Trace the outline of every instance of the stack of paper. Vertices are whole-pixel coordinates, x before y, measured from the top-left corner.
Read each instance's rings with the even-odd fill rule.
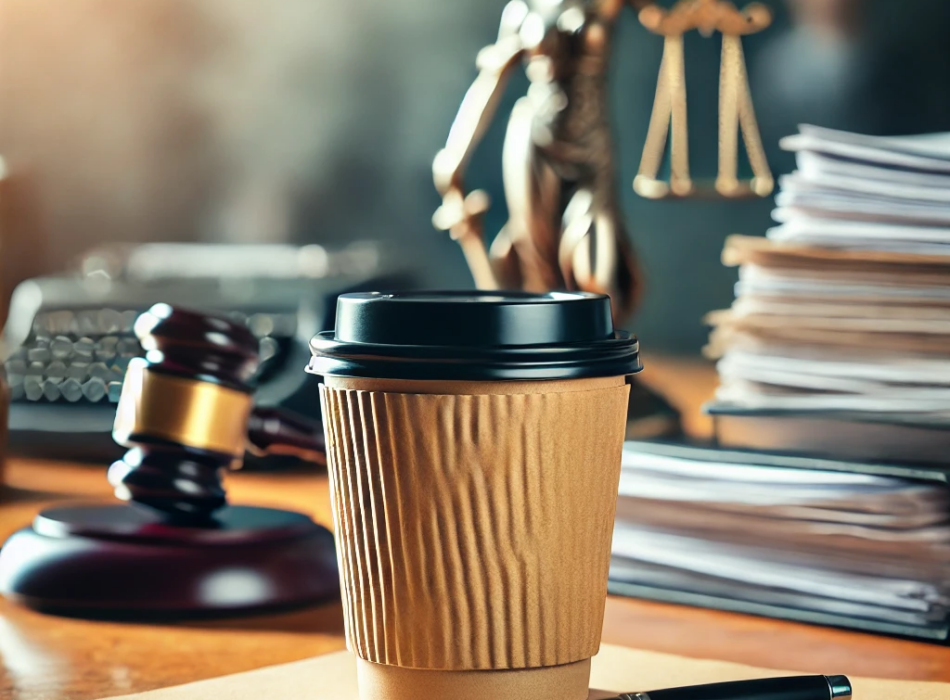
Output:
[[[611,589],[615,592],[934,639],[946,639],[950,604],[950,492],[944,471],[919,472],[916,479],[902,478],[900,468],[630,442],[625,446],[611,569]]]
[[[887,138],[863,136],[803,125],[799,134],[783,139],[782,146],[796,152],[798,170],[781,179],[774,219],[780,223],[763,238],[735,236],[728,239],[723,257],[725,264],[740,266],[736,300],[731,309],[709,315],[714,328],[708,351],[718,359],[721,384],[711,411],[721,416],[760,417],[782,415],[941,430],[945,449],[950,443],[950,366],[950,134]],[[725,443],[783,450],[790,444],[763,444],[753,436],[763,425],[723,418]],[[919,456],[913,443],[903,455],[894,435],[888,445],[865,449],[858,457],[915,460]],[[798,432],[783,439],[804,449],[829,442],[828,437]],[[834,454],[850,456],[848,444]],[[944,450],[943,461],[950,461],[950,452]]]

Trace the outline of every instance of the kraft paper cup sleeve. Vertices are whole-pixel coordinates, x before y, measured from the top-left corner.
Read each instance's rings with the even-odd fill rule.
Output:
[[[363,661],[405,668],[456,671],[530,669],[574,664],[590,658],[599,648],[629,388],[622,377],[540,382],[410,382],[331,377],[321,386],[348,645]]]

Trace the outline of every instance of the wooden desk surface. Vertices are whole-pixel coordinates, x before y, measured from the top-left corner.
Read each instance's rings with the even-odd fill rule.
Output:
[[[85,700],[167,686],[308,657],[344,648],[341,605],[337,604],[280,615],[188,624],[134,624],[93,622],[40,615],[0,600],[0,698],[14,700]],[[754,617],[616,598],[607,600],[604,641],[700,658],[711,658],[818,673],[839,673],[909,679],[950,681],[950,648],[768,620]],[[102,470],[89,466],[12,459],[6,479],[15,491],[4,494],[0,512],[0,538],[29,523],[38,508],[69,498],[109,498],[110,492]],[[282,506],[308,512],[319,522],[330,523],[328,488],[325,477],[314,473],[266,474],[235,474],[230,481],[233,502]],[[645,378],[660,388],[684,410],[691,433],[708,434],[709,426],[698,414],[698,405],[709,396],[716,381],[710,366],[699,363],[647,358]]]

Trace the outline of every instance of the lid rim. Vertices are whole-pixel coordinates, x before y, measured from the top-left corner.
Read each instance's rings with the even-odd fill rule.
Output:
[[[569,346],[523,346],[503,348],[475,348],[381,345],[343,343],[332,339],[332,332],[319,333],[311,342],[313,356],[305,371],[319,375],[401,379],[466,380],[474,381],[568,379],[632,375],[642,370],[638,340],[631,334],[619,330],[614,338],[593,343],[576,343]]]
[[[600,348],[629,347],[636,346],[633,350],[638,350],[639,342],[637,336],[626,331],[618,330],[610,337],[593,340],[557,343],[546,343],[491,346],[451,345],[426,345],[367,343],[339,340],[334,337],[334,331],[322,331],[313,336],[309,343],[311,351],[314,355],[335,352],[345,353],[349,348],[362,348],[379,351],[380,356],[388,356],[386,350],[400,351],[422,355],[441,352],[449,356],[457,357],[461,354],[495,354],[499,353],[514,354],[533,352],[542,353],[546,351],[567,353],[573,351],[591,352]]]
[[[441,365],[434,367],[430,364],[410,363],[402,364],[390,363],[385,367],[361,363],[336,362],[332,368],[319,362],[311,363],[305,370],[310,374],[324,376],[417,381],[536,381],[586,379],[629,376],[639,373],[644,368],[638,360],[633,366],[626,362],[598,367],[566,367],[562,365],[550,366],[515,367],[499,365],[486,368],[479,372],[467,371],[467,367],[456,365]]]

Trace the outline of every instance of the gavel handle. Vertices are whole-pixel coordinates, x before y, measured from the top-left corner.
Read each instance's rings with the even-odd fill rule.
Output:
[[[302,460],[323,465],[326,461],[325,442],[320,424],[288,411],[272,407],[259,407],[255,406],[252,410],[248,424],[248,451],[258,456],[292,456]]]

